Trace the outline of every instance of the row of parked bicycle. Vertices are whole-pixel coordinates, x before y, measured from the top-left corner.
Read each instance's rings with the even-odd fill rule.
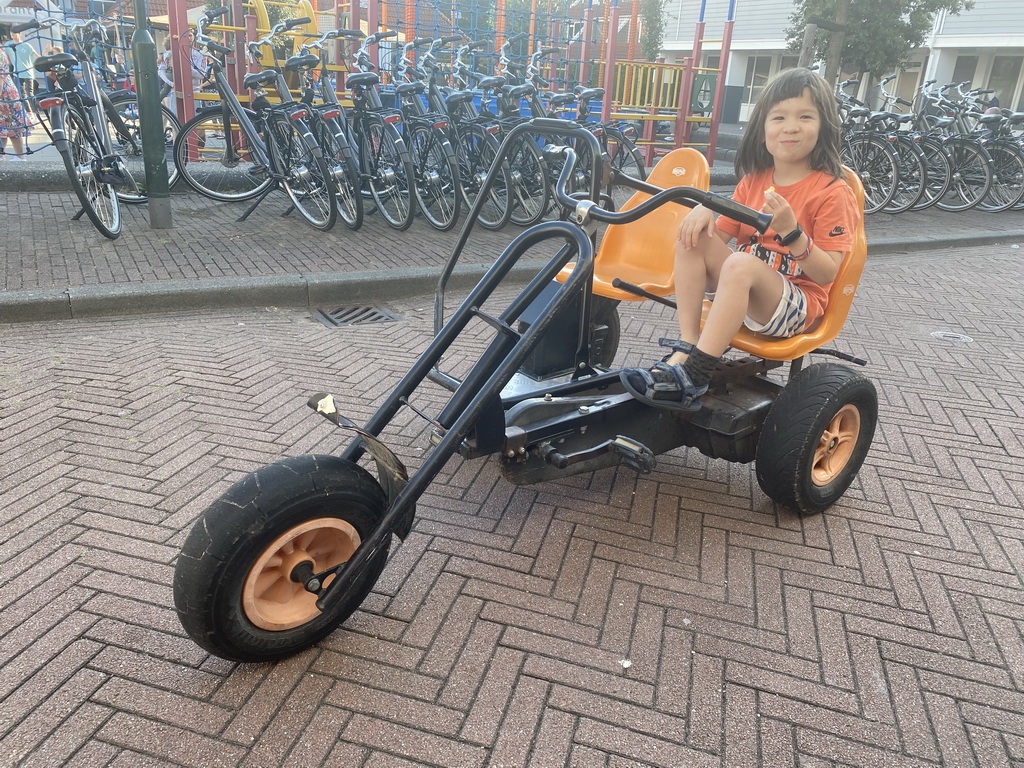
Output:
[[[913,108],[913,103],[888,93],[884,87],[897,76],[893,75],[882,80],[879,86],[884,100],[883,111],[871,111],[844,90],[859,83],[853,78],[838,85],[837,98],[843,120],[843,161],[859,173],[866,190],[866,213],[900,213],[910,210],[920,210],[933,205],[945,211],[962,211],[974,208],[989,211],[1024,210],[1024,115],[990,105],[991,90],[977,89],[965,90],[970,82],[937,86],[935,81],[927,81],[920,87],[917,112],[900,113],[897,108]]]
[[[455,37],[411,40],[403,46],[397,81],[390,94],[384,94],[370,54],[371,46],[398,33],[384,32],[368,36],[356,30],[333,30],[307,42],[284,64],[246,75],[243,82],[252,95],[248,106],[241,105],[226,75],[223,56],[233,51],[210,38],[207,28],[228,11],[218,7],[197,19],[196,44],[206,55],[207,75],[218,101],[181,126],[173,112],[161,106],[170,184],[182,181],[201,194],[220,201],[255,201],[246,216],[273,190],[283,190],[294,209],[319,230],[330,230],[339,218],[352,230],[361,226],[365,214],[375,209],[392,228],[407,230],[417,214],[439,230],[447,230],[476,202],[505,134],[521,122],[576,104],[579,121],[594,133],[614,167],[635,178],[646,179],[645,164],[630,136],[633,127],[589,119],[588,103],[603,96],[603,89],[581,89],[565,94],[544,93],[549,84],[540,76],[541,60],[558,49],[539,49],[526,61],[513,61],[510,46],[526,35],[510,38],[497,54],[500,76],[474,72],[466,60],[496,56],[482,50],[487,43]],[[36,69],[55,73],[58,90],[39,100],[44,125],[62,157],[84,212],[103,235],[115,239],[121,231],[120,204],[147,200],[137,94],[130,92],[105,93],[88,58],[63,53],[37,59]],[[526,227],[542,219],[552,206],[551,187],[561,168],[550,168],[537,143],[526,134],[506,151],[478,214],[481,225],[495,230],[510,221]],[[352,94],[352,108],[342,107],[326,64],[325,47],[335,39],[359,42],[345,86]],[[44,20],[22,24],[22,30],[57,25],[84,50],[104,33],[96,20]],[[310,20],[292,18],[276,25],[266,36],[247,45],[252,61],[283,32]],[[587,147],[581,144],[579,169],[573,180],[574,191],[589,191],[591,165]],[[451,86],[445,83],[436,57],[443,47],[461,42],[453,57]],[[604,190],[619,205],[631,192],[608,188]],[[295,98],[287,80],[290,72],[300,79],[300,97]]]

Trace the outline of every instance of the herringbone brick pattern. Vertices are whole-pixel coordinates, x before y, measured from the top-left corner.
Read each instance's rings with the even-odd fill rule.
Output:
[[[276,665],[238,666],[210,657],[187,640],[173,613],[170,587],[174,558],[187,530],[203,508],[241,475],[285,455],[337,451],[347,438],[303,405],[312,391],[334,391],[354,420],[364,420],[430,335],[429,299],[397,305],[402,322],[328,331],[296,309],[0,326],[0,766],[196,766],[375,766],[624,768],[629,767],[1024,766],[1024,479],[1021,264],[1014,249],[992,247],[939,255],[891,256],[872,261],[841,349],[867,357],[883,404],[875,444],[857,481],[840,504],[823,515],[803,518],[766,500],[748,466],[726,464],[683,449],[660,457],[656,472],[641,477],[624,467],[525,488],[506,484],[490,462],[453,460],[422,499],[414,532],[395,552],[375,590],[348,623],[316,648]],[[643,363],[657,355],[653,341],[673,326],[669,312],[646,306],[624,308],[622,363]],[[421,419],[405,413],[385,439],[414,467],[426,446]],[[452,357],[455,370],[486,336],[475,328]],[[934,338],[934,330],[967,334],[974,342]],[[427,391],[424,408],[440,402],[440,393]]]

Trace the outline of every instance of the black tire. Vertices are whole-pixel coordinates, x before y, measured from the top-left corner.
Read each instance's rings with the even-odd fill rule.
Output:
[[[118,191],[118,196],[121,201],[131,204],[139,204],[147,201],[145,167],[141,137],[141,127],[139,115],[138,97],[134,93],[122,92],[110,96],[111,104],[118,114],[128,132],[126,135],[120,134],[109,119],[107,123],[112,147],[121,157],[126,171],[134,183]],[[182,127],[175,114],[161,104],[161,111],[168,176],[168,188],[174,187],[179,175],[173,160],[173,145]]]
[[[626,137],[617,129],[605,127],[605,142],[606,152],[612,168],[627,176],[644,182],[647,177],[645,161],[642,154],[633,142]],[[628,187],[616,185],[609,185],[605,191],[611,199],[617,212],[631,197],[636,192]]]
[[[345,137],[338,134],[343,130],[339,121],[318,119],[314,124],[315,135],[333,176],[336,192],[335,200],[339,217],[349,229],[358,230],[362,225],[364,213],[357,163]]]
[[[281,184],[296,210],[315,228],[321,231],[330,231],[337,221],[336,190],[331,172],[324,158],[323,152],[309,132],[306,122],[291,119],[282,113],[269,118],[266,141],[274,165],[282,175]]]
[[[951,162],[951,183],[945,195],[936,201],[936,206],[942,210],[953,212],[965,211],[974,207],[984,199],[991,187],[993,177],[991,159],[987,152],[973,139],[961,137],[954,137],[947,140],[944,145]]]
[[[187,537],[175,566],[173,589],[176,612],[186,632],[201,648],[228,660],[246,662],[265,662],[283,658],[308,648],[332,632],[353,613],[374,586],[387,559],[387,543],[370,560],[346,596],[329,614],[316,609],[315,596],[288,577],[293,567],[310,555],[315,573],[346,561],[357,544],[379,523],[387,503],[379,484],[362,467],[333,456],[308,455],[285,459],[265,467],[239,480],[204,512]],[[274,561],[279,552],[289,557],[284,564]]]
[[[483,184],[498,153],[499,145],[497,139],[485,131],[483,127],[473,124],[461,124],[458,128],[455,150],[463,199],[469,211],[475,205]],[[496,178],[483,203],[476,222],[486,229],[497,230],[506,225],[512,214],[511,200],[509,194],[512,182],[510,163],[505,163]]]
[[[547,211],[550,203],[550,190],[548,186],[549,168],[533,136],[527,135],[519,136],[515,145],[509,148],[508,157],[510,172],[510,221],[519,226],[531,226],[539,222]]]
[[[367,177],[367,182],[375,204],[388,225],[403,232],[411,226],[415,214],[412,189],[413,171],[410,157],[403,141],[394,126],[377,116],[369,116],[363,124],[365,132],[360,141],[361,165]]]
[[[119,201],[114,186],[101,180],[97,170],[103,154],[86,118],[75,109],[65,109],[63,113],[63,126],[68,148],[60,153],[73,188],[87,216],[99,232],[109,239],[117,239],[121,233],[122,221]]]
[[[952,169],[949,158],[940,141],[932,137],[923,136],[920,145],[925,157],[927,171],[925,190],[920,200],[913,206],[912,210],[921,210],[933,205],[945,195],[951,181]]]
[[[920,148],[909,136],[897,134],[894,148],[897,154],[899,165],[898,179],[891,201],[882,209],[887,213],[902,213],[914,207],[921,199],[925,193],[927,184],[927,165],[924,153]]]
[[[458,170],[454,154],[440,130],[428,125],[417,125],[408,133],[408,145],[414,172],[414,188],[418,207],[429,224],[440,231],[447,231],[456,225],[460,211],[461,195]]]
[[[221,202],[248,201],[262,193],[274,182],[267,169],[260,167],[247,147],[245,136],[239,123],[232,114],[225,123],[223,108],[217,107],[200,112],[183,126],[174,144],[174,161],[178,172],[187,184],[202,195]],[[256,113],[245,109],[249,121],[256,121]]]
[[[841,144],[841,160],[857,173],[864,187],[865,193],[865,215],[880,212],[889,202],[895,192],[899,169],[895,151],[881,137],[871,134],[859,133],[851,136]]]
[[[988,144],[986,148],[992,158],[993,180],[988,195],[978,203],[978,209],[990,212],[999,212],[1011,209],[1019,203],[1024,196],[1024,151],[1014,143],[998,140]]]
[[[756,450],[756,475],[760,487],[773,501],[806,514],[821,512],[836,502],[854,480],[870,447],[877,421],[878,405],[876,389],[870,380],[845,366],[833,363],[810,365],[789,381],[772,406],[763,424]]]

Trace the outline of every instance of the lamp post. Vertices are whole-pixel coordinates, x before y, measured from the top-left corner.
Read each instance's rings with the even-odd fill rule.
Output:
[[[134,0],[135,28],[132,39],[135,79],[139,110],[140,130],[146,181],[150,226],[154,229],[166,229],[172,227],[165,139],[160,103],[159,87],[157,75],[157,52],[155,42],[148,28],[148,14],[146,0]]]

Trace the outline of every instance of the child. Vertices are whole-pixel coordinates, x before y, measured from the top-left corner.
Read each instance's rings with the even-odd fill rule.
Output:
[[[637,368],[622,370],[621,383],[637,399],[653,406],[683,411],[697,410],[717,363],[742,325],[769,336],[788,337],[807,331],[824,313],[829,288],[845,255],[852,247],[857,217],[855,197],[844,179],[839,154],[839,120],[834,97],[824,79],[804,67],[784,71],[767,85],[753,111],[734,163],[740,181],[732,198],[748,206],[772,214],[771,228],[763,235],[724,217],[716,222],[710,209],[696,206],[681,222],[676,246],[675,277],[681,340],[660,340],[673,351],[651,369]],[[699,327],[705,291],[713,301],[702,332]],[[726,245],[734,238],[739,245],[735,252]]]

